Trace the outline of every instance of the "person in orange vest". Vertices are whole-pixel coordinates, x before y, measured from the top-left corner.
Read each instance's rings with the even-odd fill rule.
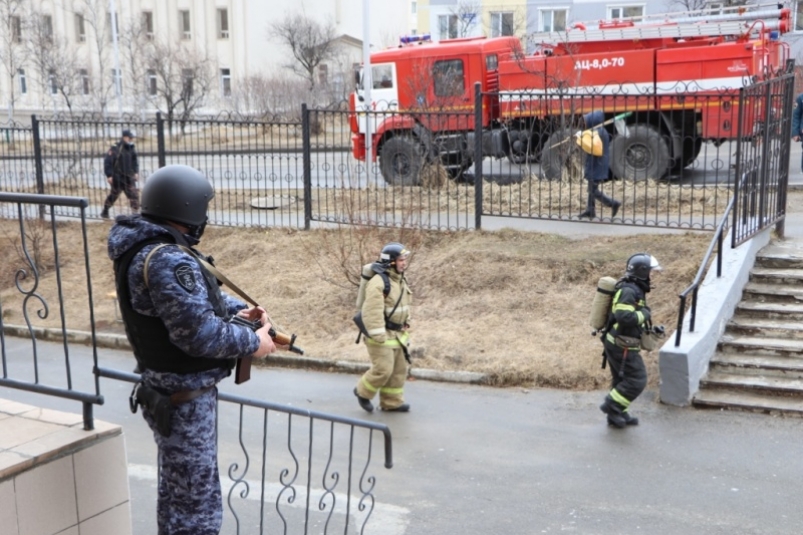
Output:
[[[598,134],[602,144],[602,154],[598,156],[586,151],[584,166],[584,178],[588,181],[587,193],[587,208],[577,217],[592,219],[596,217],[595,203],[598,199],[603,205],[611,208],[611,218],[615,217],[622,203],[605,195],[599,188],[599,184],[609,178],[610,147],[610,136],[604,127],[592,128],[604,122],[604,115],[602,111],[597,110],[584,115],[584,121],[586,129],[592,129]]]
[[[411,406],[404,401],[404,386],[408,372],[409,354],[409,327],[412,293],[404,276],[410,253],[402,244],[393,242],[384,246],[381,252],[379,262],[386,276],[373,276],[366,284],[364,301],[360,307],[366,335],[364,341],[371,363],[370,369],[360,378],[353,391],[361,408],[371,413],[374,407],[371,401],[378,392],[380,408],[385,411],[408,412]]]

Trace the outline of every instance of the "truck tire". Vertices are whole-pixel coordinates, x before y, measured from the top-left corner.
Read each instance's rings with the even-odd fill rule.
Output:
[[[568,128],[561,128],[554,131],[548,138],[541,153],[541,167],[544,178],[551,180],[559,180],[563,177],[564,173],[570,172],[571,165],[582,169],[583,159],[582,150],[578,147],[573,138],[573,131]]]
[[[420,174],[424,161],[423,147],[413,136],[397,136],[386,141],[382,146],[380,153],[380,168],[383,178],[388,184],[396,186],[415,186],[420,184]]]
[[[657,128],[651,125],[641,124],[629,127],[630,136],[616,136],[611,142],[611,157],[610,166],[615,177],[625,180],[636,181],[642,181],[648,179],[660,179],[667,175],[670,170],[670,152],[666,141]]]

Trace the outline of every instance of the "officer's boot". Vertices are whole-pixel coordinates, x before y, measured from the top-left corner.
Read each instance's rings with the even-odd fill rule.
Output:
[[[104,207],[101,213],[100,212],[100,217],[103,219],[108,219],[110,218],[109,213],[109,207],[105,206]]]
[[[627,421],[621,406],[617,403],[608,395],[605,399],[602,405],[600,405],[600,410],[607,414],[607,420],[610,425],[619,428],[623,428],[627,425]]]

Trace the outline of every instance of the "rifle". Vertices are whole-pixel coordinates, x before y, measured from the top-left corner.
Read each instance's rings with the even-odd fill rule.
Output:
[[[304,355],[304,350],[294,344],[297,336],[295,334],[289,335],[276,331],[272,326],[268,332],[269,335],[276,344],[288,346],[289,350],[300,355]],[[253,356],[249,356],[238,358],[235,369],[235,384],[242,384],[250,379],[250,373]],[[239,316],[234,315],[228,322],[247,327],[255,331],[262,327],[262,323],[258,320],[251,321]]]

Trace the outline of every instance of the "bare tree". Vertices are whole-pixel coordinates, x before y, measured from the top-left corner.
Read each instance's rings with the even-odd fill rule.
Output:
[[[314,90],[316,83],[315,74],[318,66],[333,56],[335,51],[335,26],[331,21],[322,23],[308,17],[303,13],[288,14],[284,19],[270,25],[268,32],[269,38],[280,42],[289,49],[296,62],[287,66],[293,72],[303,77],[308,81],[310,90]]]
[[[712,3],[714,3],[726,8],[742,6],[749,4],[749,0],[669,0],[666,6],[670,9],[679,9],[685,11],[700,11],[710,7]]]
[[[92,41],[98,64],[98,73],[91,85],[94,97],[102,115],[105,116],[113,89],[114,80],[111,69],[112,63],[109,59],[109,54],[111,47],[109,43],[109,34],[111,30],[107,22],[107,9],[109,4],[107,0],[75,0],[68,11],[83,18],[84,23],[91,29]]]
[[[150,95],[151,100],[160,110],[164,111],[171,131],[174,120],[186,121],[196,109],[200,107],[211,90],[215,79],[211,60],[199,51],[175,42],[155,40],[148,49],[147,64],[156,80],[156,95]]]
[[[124,24],[119,37],[122,66],[126,72],[126,77],[124,85],[126,94],[130,95],[135,106],[143,115],[146,102],[152,89],[148,65],[148,60],[153,43],[147,35],[146,29],[139,19],[128,19]]]
[[[9,97],[8,106],[10,115],[12,117],[16,101],[15,90],[15,79],[18,74],[19,69],[23,67],[28,57],[29,50],[23,42],[23,33],[27,24],[24,0],[0,0],[0,23],[2,27],[0,34],[0,60],[5,68],[9,85]]]
[[[54,35],[52,23],[47,14],[34,11],[29,18],[29,34],[26,43],[30,48],[30,57],[38,73],[43,96],[47,94],[60,95],[71,115],[75,104],[74,97],[77,92],[77,61],[75,52],[65,38]]]

